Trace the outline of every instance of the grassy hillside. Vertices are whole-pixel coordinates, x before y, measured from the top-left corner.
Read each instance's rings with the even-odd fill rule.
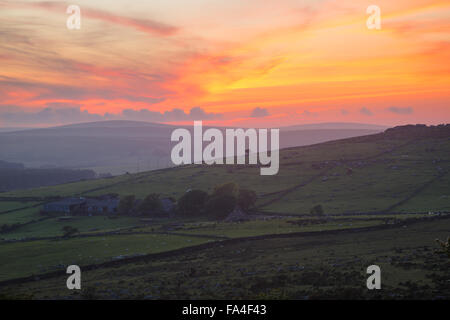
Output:
[[[285,149],[280,152],[280,172],[274,176],[260,176],[258,167],[243,165],[230,166],[226,165],[214,166],[201,165],[181,167],[120,176],[114,178],[80,182],[63,185],[16,192],[0,193],[0,198],[12,198],[37,197],[33,200],[42,200],[46,197],[86,195],[101,195],[107,193],[117,193],[121,195],[135,194],[137,198],[142,198],[151,193],[157,193],[178,198],[188,189],[202,189],[209,192],[216,185],[228,182],[236,182],[242,187],[257,191],[259,209],[266,212],[275,213],[303,214],[316,204],[322,204],[326,212],[331,214],[344,213],[396,211],[407,212],[450,211],[449,191],[450,181],[447,173],[450,167],[450,137],[400,137],[386,133],[377,135],[347,139],[310,146]],[[0,202],[0,212],[4,210]]]
[[[425,286],[433,287],[434,292],[441,292],[441,281],[430,276],[420,264],[424,259],[432,259],[435,269],[446,260],[443,256],[433,257],[434,238],[445,239],[448,235],[450,183],[450,135],[446,126],[433,133],[414,128],[389,129],[386,133],[280,150],[280,172],[274,176],[259,176],[259,167],[250,165],[218,166],[194,165],[29,190],[0,193],[0,225],[8,224],[8,231],[0,233],[0,257],[14,257],[0,263],[0,291],[8,295],[23,292],[29,286],[37,297],[53,297],[68,294],[51,279],[45,286],[49,289],[41,292],[26,280],[17,283],[26,283],[20,288],[11,284],[2,286],[2,281],[63,271],[68,264],[78,264],[85,268],[100,268],[100,271],[89,271],[87,278],[90,287],[109,284],[115,290],[128,290],[129,294],[97,292],[101,297],[157,297],[201,298],[208,294],[212,297],[278,297],[285,295],[290,298],[313,294],[324,297],[338,293],[331,287],[320,289],[294,284],[311,276],[288,272],[284,281],[271,274],[275,268],[290,269],[298,264],[321,270],[317,278],[326,277],[330,270],[327,264],[348,265],[357,258],[364,262],[413,259],[414,271],[404,266],[388,267],[392,292],[407,296],[407,289],[400,284],[411,275],[427,294],[433,294]],[[232,224],[203,218],[199,219],[174,217],[143,221],[138,217],[75,217],[72,221],[39,215],[42,204],[56,197],[75,196],[90,196],[117,193],[123,196],[132,194],[141,199],[151,192],[178,198],[188,189],[212,190],[214,186],[233,181],[242,187],[255,190],[258,196],[255,219],[246,223]],[[132,292],[127,288],[137,281],[145,283],[145,276],[139,273],[147,268],[154,270],[167,283],[166,289],[154,292],[144,285]],[[133,260],[161,253],[174,254],[180,249],[193,250],[199,246],[195,255],[141,264]],[[202,280],[204,290],[197,286],[189,287],[189,280],[180,275],[192,268],[210,276]],[[353,293],[361,265],[355,264],[334,279],[340,284],[349,276],[353,281],[348,290]],[[309,216],[310,208],[321,203],[327,215],[325,219]],[[119,260],[123,263],[121,276],[105,268]],[[79,233],[69,238],[63,236],[63,226],[77,227]],[[233,256],[237,252],[261,252],[260,258],[251,256]],[[221,294],[213,289],[213,282],[228,286]],[[247,270],[220,274],[219,265],[228,266],[226,270]],[[246,244],[250,237],[261,237],[250,241],[256,246],[252,249]],[[187,265],[180,264],[179,259],[194,259]],[[412,236],[412,225],[419,233],[417,237]],[[223,259],[216,255],[216,249],[223,253]],[[248,281],[252,276],[248,285],[242,286],[242,281]],[[292,283],[285,292],[279,290]],[[443,214],[430,216],[429,211]]]

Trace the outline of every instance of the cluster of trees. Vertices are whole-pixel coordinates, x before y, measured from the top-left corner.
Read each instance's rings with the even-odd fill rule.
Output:
[[[5,168],[7,167],[0,167],[0,191],[8,191],[18,189],[54,185],[96,178],[96,173],[91,170],[77,170],[56,168],[54,169],[36,169],[13,167]]]
[[[135,202],[136,200],[134,195],[126,195],[128,196],[121,197],[118,207],[118,214],[123,215],[131,215],[135,206]]]
[[[216,186],[211,194],[201,190],[191,190],[187,192],[178,200],[177,207],[177,213],[181,216],[187,217],[206,216],[217,219],[223,219],[238,205],[242,210],[247,211],[254,207],[257,197],[255,192],[251,190],[239,188],[237,184],[233,183],[228,183],[218,186]]]
[[[119,203],[118,208],[118,213],[121,215],[145,215],[160,216],[168,214],[164,209],[162,201],[159,194],[153,193],[147,196],[142,200],[137,200],[134,195],[130,195],[122,197]],[[169,199],[173,202],[175,202],[175,199]]]
[[[235,183],[232,182],[216,186],[211,194],[199,189],[189,190],[179,198],[175,206],[175,199],[171,198],[171,200],[174,204],[174,213],[182,217],[195,217],[206,216],[216,219],[223,219],[237,207],[244,211],[248,211],[254,208],[257,198],[255,191],[247,189],[241,188]],[[143,215],[160,216],[167,216],[167,212],[164,208],[159,194],[151,193],[142,200],[137,200],[134,195],[123,196],[120,201],[118,207],[118,211],[119,215],[130,216],[139,216]],[[310,214],[319,217],[324,217],[325,213],[322,205],[319,204],[311,208]]]
[[[178,201],[173,211],[180,216],[185,217],[193,217],[206,216],[217,219],[223,219],[238,205],[242,210],[247,211],[254,207],[257,197],[255,192],[251,190],[240,188],[234,183],[228,183],[222,185],[216,186],[211,194],[204,191],[196,189],[187,191]],[[119,215],[136,215],[167,216],[167,208],[164,208],[159,194],[151,193],[142,200],[137,200],[134,195],[123,196],[120,200],[118,207],[118,211]],[[176,199],[170,199],[174,204]]]

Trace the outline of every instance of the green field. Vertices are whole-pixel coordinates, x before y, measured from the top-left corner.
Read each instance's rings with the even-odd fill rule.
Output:
[[[450,262],[444,255],[435,253],[434,237],[446,237],[450,226],[450,218],[445,220],[418,223],[405,227],[360,233],[336,234],[317,234],[317,236],[267,239],[228,243],[209,248],[135,263],[125,263],[119,266],[83,272],[83,287],[81,291],[70,291],[65,288],[65,276],[3,287],[3,294],[10,297],[75,299],[289,299],[379,299],[437,299],[449,296]],[[370,291],[365,288],[366,267],[373,264],[379,265],[382,271],[382,290]],[[92,254],[99,254],[93,249]]]
[[[27,201],[21,202],[17,201],[0,201],[0,215],[11,211],[20,209],[25,208],[36,205],[39,203],[37,202]]]
[[[116,229],[127,228],[135,226],[138,224],[138,218],[132,217],[123,217],[119,219],[111,219],[107,217],[97,216],[99,217],[75,217],[69,221],[62,221],[57,218],[51,218],[28,224],[13,231],[3,234],[3,238],[7,240],[12,239],[18,239],[62,236],[63,234],[62,228],[65,226],[71,226],[78,229],[80,234],[90,233],[99,231],[106,232],[112,231]]]
[[[40,207],[35,207],[33,208],[29,208],[23,209],[8,213],[2,214],[0,214],[0,225],[5,224],[25,223],[42,218],[39,214]],[[0,237],[1,239],[1,234]]]
[[[136,235],[80,238],[55,240],[57,241],[46,240],[27,242],[19,242],[0,245],[2,255],[16,257],[3,262],[0,267],[0,281],[13,277],[22,277],[62,269],[71,264],[83,265],[102,262],[108,260],[120,259],[129,256],[160,252],[202,243],[209,241],[205,238],[186,237],[171,235],[163,235],[155,234],[153,235],[141,234]]]

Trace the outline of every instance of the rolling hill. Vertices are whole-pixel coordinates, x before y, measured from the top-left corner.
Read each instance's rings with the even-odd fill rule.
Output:
[[[98,122],[77,124],[57,127],[0,133],[0,160],[24,163],[27,167],[36,168],[49,168],[90,169],[100,173],[122,174],[128,172],[139,172],[173,166],[170,160],[170,151],[172,147],[170,140],[171,132],[177,127],[168,125],[134,121],[104,121]],[[314,126],[301,126],[294,128],[282,128],[280,136],[280,148],[306,145],[344,138],[366,135],[380,132],[384,128],[370,125],[340,124],[321,124]]]
[[[450,142],[449,125],[440,127],[399,127],[377,134],[334,141],[308,146],[287,148],[280,151],[280,172],[274,176],[260,176],[258,166],[250,165],[192,165],[119,176],[107,179],[99,179],[49,187],[0,194],[0,197],[33,197],[37,200],[47,197],[85,195],[95,196],[110,193],[122,195],[134,194],[137,198],[143,198],[150,193],[158,193],[162,195],[178,198],[188,189],[199,189],[210,191],[217,185],[229,182],[237,182],[241,187],[255,190],[258,196],[258,207],[260,211],[284,214],[307,214],[310,208],[317,204],[323,205],[326,212],[334,213],[383,212],[391,211],[412,212],[427,212],[431,210],[450,210],[449,192],[450,188],[448,173],[449,168]]]
[[[383,297],[432,297],[449,294],[444,288],[449,268],[445,255],[435,253],[435,238],[444,239],[448,234],[450,203],[450,125],[437,127],[411,126],[391,128],[382,133],[280,150],[280,172],[274,176],[259,176],[259,167],[247,165],[191,165],[19,191],[0,193],[0,256],[15,257],[0,264],[0,297],[19,298],[22,294],[39,298],[155,298],[231,298],[285,297],[294,299],[302,296],[331,297],[369,297],[368,292],[361,289],[364,266],[379,263],[388,280],[384,282]],[[241,187],[256,190],[258,197],[253,220],[242,223],[230,223],[212,220],[206,216],[194,218],[170,217],[143,221],[139,216],[81,216],[68,219],[38,214],[42,204],[57,197],[94,196],[115,193],[143,198],[151,192],[178,198],[188,189],[212,190],[216,185],[236,181]],[[80,265],[83,271],[84,290],[69,296],[64,286],[65,267],[71,264]],[[310,215],[310,209],[317,204],[322,204],[326,215],[324,219]],[[64,226],[76,228],[78,233],[70,237],[63,236]],[[414,290],[405,289],[405,280],[413,279]],[[344,291],[329,286],[330,281],[337,282]],[[190,283],[200,274],[204,275],[200,282]],[[156,282],[159,289],[148,285]]]

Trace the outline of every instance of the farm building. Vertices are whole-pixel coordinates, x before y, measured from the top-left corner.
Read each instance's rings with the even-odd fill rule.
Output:
[[[112,197],[105,197],[101,198],[67,198],[59,201],[48,203],[44,205],[44,211],[48,213],[62,213],[66,215],[81,215],[86,214],[90,215],[99,214],[105,214],[116,213],[119,203],[119,199]]]
[[[45,204],[44,207],[44,211],[46,212],[53,213],[57,213],[72,214],[80,210],[82,206],[86,203],[86,199],[82,198],[67,198],[62,200]]]
[[[249,216],[238,207],[236,207],[227,217],[225,220],[225,222],[241,222],[250,220]]]
[[[164,212],[169,213],[173,212],[175,208],[175,204],[172,199],[168,198],[162,198],[161,201],[162,207]]]

